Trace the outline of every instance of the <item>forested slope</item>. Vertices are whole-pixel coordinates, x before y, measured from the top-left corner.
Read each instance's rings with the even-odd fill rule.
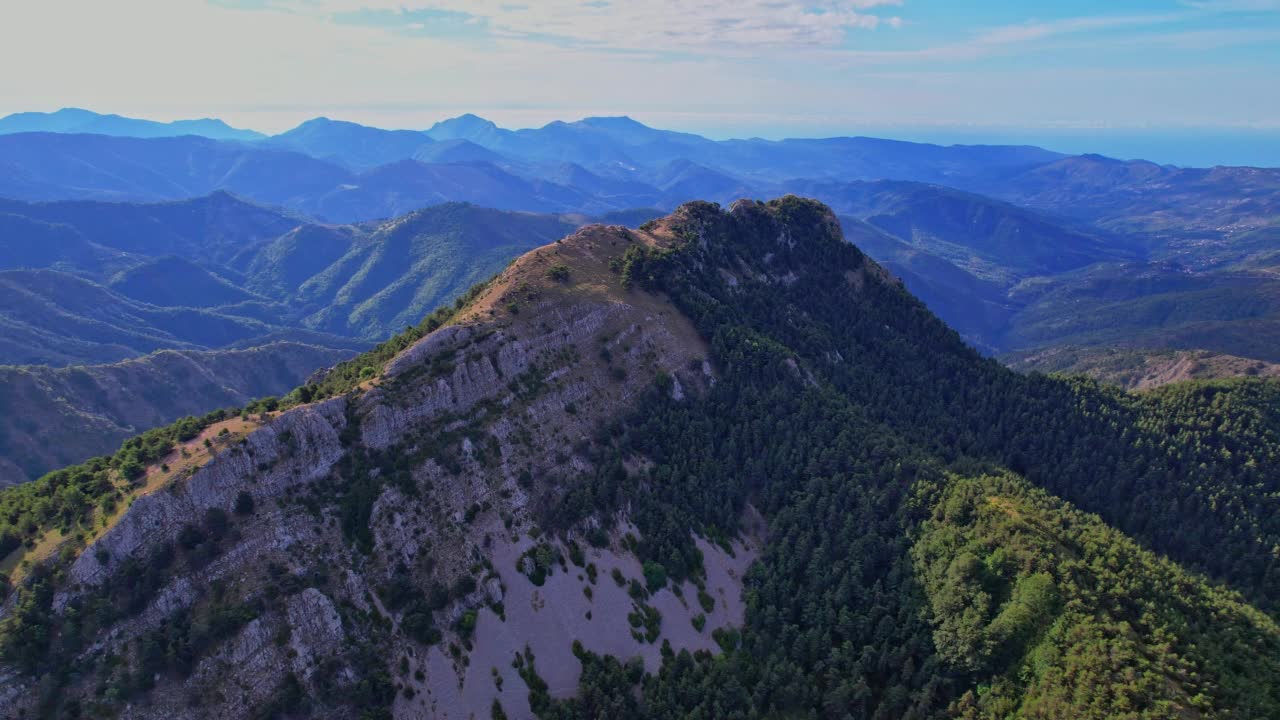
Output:
[[[643,702],[627,704],[625,675],[602,669],[580,701],[556,706],[547,715],[580,717],[627,708],[637,717],[930,716],[1115,717],[1265,717],[1277,711],[1273,680],[1280,647],[1275,622],[1240,598],[1138,549],[1132,540],[1225,582],[1273,612],[1280,595],[1275,557],[1280,388],[1262,380],[1185,384],[1137,397],[1086,382],[1017,375],[981,358],[837,236],[822,207],[791,198],[767,206],[740,205],[728,216],[709,206],[685,206],[672,228],[689,239],[677,252],[632,256],[629,276],[670,292],[710,340],[722,377],[705,403],[684,405],[657,398],[620,446],[657,464],[648,484],[621,491],[597,480],[582,488],[596,503],[641,502],[642,554],[676,567],[697,566],[680,529],[692,524],[714,534],[735,531],[742,509],[751,502],[770,520],[770,547],[748,582],[748,618],[736,651],[723,660],[682,656],[644,686]],[[989,528],[974,509],[946,513],[985,482],[1012,495],[1003,507],[1061,535],[1047,544],[1010,530]],[[996,557],[994,576],[971,581],[966,539],[948,533],[972,533]],[[1108,521],[1114,530],[1007,475],[1002,464]],[[1081,584],[1047,588],[1035,574],[1040,570]],[[1047,608],[1027,607],[1038,585],[1053,598]],[[1059,609],[1098,615],[1096,625]],[[941,529],[946,522],[978,526]]]

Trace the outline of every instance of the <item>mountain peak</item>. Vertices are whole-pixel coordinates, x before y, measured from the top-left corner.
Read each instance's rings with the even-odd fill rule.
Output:
[[[247,201],[229,190],[220,188],[209,193],[206,197],[209,201],[221,203],[240,203],[249,204]]]
[[[466,138],[456,138],[434,141],[427,135],[428,142],[414,154],[413,159],[421,162],[432,163],[458,163],[479,161],[496,164],[503,159],[500,155]]]
[[[752,238],[758,251],[774,258],[792,254],[800,263],[807,263],[824,253],[816,251],[850,245],[844,240],[836,214],[826,205],[818,201],[793,195],[787,195],[767,201],[741,199],[734,201],[727,210],[717,204],[704,201],[695,201],[683,204],[663,223],[677,234],[686,237],[696,236],[708,243],[710,237],[717,237],[736,246],[750,247],[753,243],[743,241]]]
[[[366,125],[352,121],[334,119],[326,116],[318,116],[305,121],[292,129],[275,137],[281,137],[304,132],[327,131],[355,133],[360,133],[370,136],[417,136],[424,142],[429,140],[422,131],[410,130],[399,130],[387,129]]]
[[[428,133],[447,130],[458,131],[497,130],[498,126],[493,122],[477,115],[470,113],[436,122],[428,131]]]
[[[468,140],[486,147],[492,147],[494,143],[500,143],[502,138],[510,132],[503,130],[493,122],[473,114],[469,113],[463,115],[438,122],[424,133],[436,141],[455,140]]]
[[[616,129],[637,129],[652,130],[652,128],[626,115],[618,116],[593,116],[585,118],[578,122],[584,125],[601,128]]]
[[[347,121],[336,120],[326,116],[317,116],[304,121],[298,125],[282,134],[286,135],[300,131],[309,130],[318,130],[342,127],[356,128],[365,127],[356,123]]]
[[[99,117],[101,114],[82,108],[76,107],[64,107],[48,115],[58,117],[75,117],[82,118]],[[24,113],[22,114],[37,115],[43,113]]]

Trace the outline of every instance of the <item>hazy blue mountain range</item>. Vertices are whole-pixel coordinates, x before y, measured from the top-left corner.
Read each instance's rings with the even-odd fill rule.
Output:
[[[352,173],[341,167],[300,153],[225,142],[192,136],[144,139],[81,134],[25,133],[0,136],[0,196],[29,200],[82,199],[148,201],[196,197],[220,189],[231,190],[263,202],[278,205],[296,205],[311,197],[335,190],[353,179]]]
[[[661,167],[679,159],[710,166],[753,180],[768,181],[799,177],[837,177],[848,179],[900,178],[932,181],[974,175],[979,169],[1020,168],[1059,159],[1061,155],[1038,148],[1023,146],[942,146],[859,137],[770,141],[759,139],[714,141],[692,134],[653,129],[627,117],[593,117],[574,122],[553,122],[539,129],[505,130],[471,114],[437,124],[426,133],[434,139],[464,139],[513,159],[547,163],[571,162],[624,174]]]
[[[98,255],[149,255],[172,254],[198,260],[224,261],[238,253],[246,246],[281,234],[307,221],[305,216],[246,202],[226,192],[217,192],[206,196],[160,203],[89,202],[25,202],[0,199],[0,217],[12,222],[38,223],[56,227],[66,238],[56,242],[31,242],[31,252],[52,252],[54,248],[88,247]],[[6,267],[32,267],[32,262],[15,264],[14,243],[22,239],[23,233],[5,233],[6,249],[11,252],[3,261]]]
[[[431,140],[422,133],[408,130],[384,130],[321,117],[310,120],[291,130],[265,140],[262,144],[291,150],[354,167],[371,167],[413,158],[418,149]]]
[[[257,142],[222,142],[207,137],[153,138],[86,136],[46,122],[39,132],[0,136],[0,195],[27,200],[116,199],[139,201],[188,198],[223,189],[269,204],[288,207],[329,222],[350,222],[389,217],[435,203],[460,200],[503,209],[599,213],[640,206],[668,209],[694,197],[722,201],[798,190],[840,206],[840,184],[856,181],[899,180],[938,184],[979,193],[1085,222],[1115,232],[1143,234],[1152,245],[1171,245],[1208,239],[1273,225],[1280,196],[1280,170],[1250,168],[1187,169],[1090,155],[1066,156],[1030,146],[944,146],[859,137],[768,141],[759,139],[718,141],[649,127],[625,117],[589,118],[574,122],[554,122],[537,129],[507,130],[474,115],[464,115],[423,130],[385,130],[321,117]],[[10,126],[34,128],[31,123],[9,122]]]
[[[0,201],[0,364],[71,364],[113,362],[164,349],[201,350],[249,346],[271,340],[295,340],[328,347],[355,348],[401,329],[500,269],[515,256],[567,234],[592,218],[584,215],[551,215],[495,210],[459,203],[437,205],[387,221],[345,225],[317,224],[291,212],[274,210],[222,192],[204,197],[160,203]],[[611,220],[641,222],[653,214],[642,211]]]
[[[976,347],[999,354],[1070,344],[1079,346],[1203,350],[1271,361],[1279,359],[1274,348],[1280,340],[1280,309],[1274,250],[1265,250],[1268,232],[1203,234],[1187,233],[1183,242],[1145,233],[1122,233],[949,188],[908,183],[850,183],[826,192],[839,198],[846,235],[901,278],[907,286]]]
[[[1072,157],[973,183],[969,188],[1023,205],[1077,218],[1112,231],[1134,234],[1147,240],[1153,251],[1175,253],[1190,252],[1210,261],[1223,243],[1260,228],[1274,229],[1280,225],[1280,169],[1241,167],[1181,168],[1140,161],[1121,161],[1094,155]],[[1204,243],[1211,247],[1194,249]]]
[[[285,327],[282,321],[257,317],[238,308],[219,308],[187,306],[165,307],[139,302],[81,276],[54,270],[11,270],[0,272],[0,358],[4,363],[63,365],[91,362],[112,362],[167,348],[200,349],[224,347],[259,339]]]
[[[408,262],[397,234],[370,230],[364,223],[451,201],[580,219],[625,212],[632,225],[695,197],[720,202],[792,192],[819,199],[840,213],[845,229],[973,344],[990,353],[1024,351],[1057,343],[1197,344],[1188,348],[1247,355],[1271,340],[1270,282],[1280,264],[1280,170],[1252,168],[1181,168],[1088,155],[1066,156],[1028,146],[942,146],[866,138],[720,141],[652,128],[625,117],[601,117],[510,131],[475,115],[462,115],[424,130],[386,130],[318,117],[280,135],[251,142],[228,142],[202,137],[136,138],[52,132],[0,136],[0,195],[27,200],[129,200],[123,204],[56,202],[54,215],[26,202],[16,211],[0,200],[0,229],[10,252],[2,267],[70,270],[116,294],[112,309],[137,301],[214,312],[231,335],[300,327],[372,339],[428,309],[436,284],[422,278],[466,277],[474,245],[484,268],[528,245],[489,238],[487,228],[445,252],[453,261],[443,264],[429,251]],[[375,269],[400,266],[418,268],[396,276]],[[225,193],[284,210],[256,208]],[[1089,295],[1103,284],[1119,295]],[[24,346],[41,346],[31,328]]]
[[[153,139],[85,137],[52,126],[0,140],[0,195],[24,199],[178,199],[225,189],[268,203],[288,206],[331,221],[355,221],[394,215],[434,202],[463,200],[500,208],[548,212],[601,212],[643,205],[669,208],[696,196],[729,202],[737,196],[773,192],[775,184],[796,178],[901,179],[935,182],[965,178],[974,182],[996,170],[1019,170],[1062,157],[1034,147],[944,147],[865,138],[772,141],[756,140],[712,141],[698,136],[650,128],[627,118],[590,118],[572,123],[556,122],[539,129],[511,131],[470,115],[437,124],[427,131],[385,130],[321,118],[255,143],[223,143],[199,137]]]
[[[53,113],[31,112],[15,113],[0,119],[0,134],[36,132],[81,133],[146,138],[191,135],[223,140],[258,140],[267,136],[255,131],[233,128],[221,120],[210,118],[164,122],[124,117],[113,114],[101,114],[78,108],[65,108]]]
[[[1053,274],[1082,267],[1106,259],[1133,258],[1141,249],[1133,240],[1012,204],[941,186],[906,182],[884,181],[813,185],[805,189],[830,197],[842,213],[859,217],[918,248],[927,249],[965,268],[983,279],[1006,284],[1028,277]]]

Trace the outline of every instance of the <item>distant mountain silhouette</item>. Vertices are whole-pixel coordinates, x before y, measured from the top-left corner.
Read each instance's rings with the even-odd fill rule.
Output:
[[[191,136],[147,139],[80,134],[26,133],[0,136],[0,196],[29,200],[85,199],[147,201],[191,198],[223,188],[262,202],[281,205],[322,193],[351,180],[353,174],[343,167],[300,153]]]
[[[307,121],[293,129],[264,141],[264,145],[298,151],[321,159],[332,160],[353,168],[371,167],[395,162],[412,157],[425,145],[433,144],[432,139],[422,132],[406,130],[382,130],[349,122],[337,121],[322,117]]]
[[[412,154],[412,159],[427,163],[446,163],[482,161],[493,163],[500,163],[506,161],[502,156],[480,145],[465,139],[452,139],[432,142],[421,146]]]
[[[252,346],[274,340],[290,340],[346,349],[394,333],[503,267],[513,257],[569,233],[592,217],[503,211],[458,202],[431,207],[386,221],[344,225],[318,224],[220,192],[206,197],[159,203],[122,203],[78,201],[29,203],[0,199],[0,363],[61,365],[112,362],[167,348],[197,350]],[[394,175],[380,182],[392,187],[421,169],[429,180],[459,182],[431,174],[439,169],[464,171],[462,186],[486,187],[478,178],[496,171],[492,166],[428,166],[406,160],[409,175]],[[642,212],[636,217],[611,219],[642,222],[654,213]]]
[[[45,252],[66,242],[82,242],[99,254],[126,253],[154,256],[176,255],[196,260],[223,261],[241,251],[246,244],[277,236],[307,221],[304,216],[259,205],[224,191],[218,191],[202,197],[155,203],[132,203],[89,201],[43,202],[34,203],[0,199],[0,217],[24,218],[24,222],[38,222],[59,226],[77,240],[49,240],[50,236],[16,232],[4,234],[5,248],[11,250],[10,242],[33,237],[41,237]],[[41,268],[54,263],[34,263]]]
[[[255,131],[233,128],[221,120],[209,118],[168,122],[162,122],[124,117],[112,114],[106,115],[78,108],[65,108],[52,113],[30,112],[18,113],[0,118],[0,134],[36,132],[81,133],[147,138],[195,135],[213,139],[248,141],[262,139],[264,135]]]
[[[650,128],[627,118],[590,118],[573,123],[557,122],[537,129],[510,131],[472,115],[437,124],[428,131],[386,130],[321,118],[257,143],[222,143],[199,137],[141,139],[65,133],[20,133],[0,137],[0,196],[32,200],[83,199],[139,201],[188,198],[224,189],[264,203],[293,208],[325,220],[347,222],[394,216],[428,204],[459,200],[500,208],[545,212],[604,212],[642,205],[669,208],[695,197],[721,200],[772,193],[780,183],[796,177],[891,178],[932,181],[953,176],[976,182],[996,168],[1022,168],[1061,157],[1035,148],[946,148],[860,139],[770,142],[761,140],[716,142],[693,135]]]
[[[82,115],[70,110],[40,127],[70,131],[0,135],[0,195],[23,200],[174,201],[168,205],[84,203],[49,213],[0,203],[0,226],[10,237],[2,268],[36,267],[74,273],[112,292],[113,277],[136,277],[140,261],[173,255],[191,262],[182,273],[161,273],[176,288],[205,288],[181,299],[204,309],[225,281],[248,292],[232,314],[264,323],[271,333],[304,325],[348,334],[367,318],[399,323],[406,305],[401,295],[376,312],[357,308],[376,294],[320,312],[295,306],[302,286],[353,251],[373,233],[365,224],[448,202],[582,219],[611,216],[642,220],[696,198],[727,204],[736,199],[796,192],[830,204],[864,245],[969,341],[990,353],[1033,349],[1069,336],[1074,341],[1192,342],[1195,348],[1246,355],[1272,338],[1266,280],[1280,270],[1280,170],[1252,168],[1180,168],[1092,155],[1068,156],[1029,146],[943,146],[864,137],[722,141],[649,127],[629,117],[595,117],[512,131],[471,113],[442,121],[425,130],[386,130],[321,117],[257,142],[224,142],[202,137],[135,138],[80,134]],[[1094,308],[1145,319],[1111,328],[1082,328],[1072,318],[1082,305],[1072,288],[1082,281],[1123,286],[1133,268],[1175,279],[1192,272],[1214,289],[1176,290],[1151,298],[1140,283],[1121,304]],[[293,235],[316,245],[272,250],[292,258],[283,268],[248,260],[266,242],[312,221],[350,226],[315,225]],[[1230,308],[1263,308],[1249,330],[1227,329]],[[1192,329],[1175,320],[1193,299],[1215,309]],[[145,284],[130,297],[164,298],[171,291]],[[5,120],[12,129],[34,121],[24,115]]]

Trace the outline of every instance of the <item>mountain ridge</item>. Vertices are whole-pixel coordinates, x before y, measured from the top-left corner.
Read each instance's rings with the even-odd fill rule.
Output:
[[[1280,377],[1280,364],[1203,350],[1153,350],[1114,348],[1081,348],[1062,346],[1010,355],[1002,359],[1017,370],[1087,375],[1102,381],[1111,382],[1130,390],[1145,390],[1191,379],[1216,379],[1234,377]]]
[[[164,348],[209,349],[242,346],[293,331],[293,339],[337,347],[383,337],[415,321],[493,272],[524,251],[561,236],[587,221],[585,217],[506,212],[457,203],[422,209],[390,221],[348,225],[320,225],[294,213],[262,207],[224,192],[201,198],[152,204],[128,204],[78,201],[35,203],[0,200],[0,227],[16,231],[0,235],[0,248],[11,267],[0,269],[0,286],[9,300],[0,316],[0,360],[12,363],[77,364],[116,361]],[[183,319],[203,318],[205,323],[184,324]]]
[[[234,128],[217,118],[207,118],[163,122],[125,117],[113,114],[101,114],[78,108],[64,108],[50,113],[30,112],[16,113],[0,118],[0,134],[47,131],[113,135],[133,137],[155,137],[197,135],[220,140],[250,141],[265,138],[264,134],[254,131]]]
[[[192,421],[129,443],[116,455],[1,494],[1,538],[16,585],[3,602],[0,695],[15,706],[48,713],[78,701],[90,713],[128,705],[136,717],[248,715],[254,707],[334,718],[373,708],[390,717],[503,715],[569,718],[851,712],[889,716],[959,714],[994,718],[1025,710],[1076,717],[1268,715],[1280,702],[1268,679],[1280,671],[1277,576],[1269,556],[1279,536],[1272,469],[1280,454],[1279,384],[1259,380],[1181,384],[1134,396],[1086,382],[1019,375],[981,357],[841,234],[836,214],[818,203],[789,196],[765,203],[690,203],[638,230],[596,225],[534,250],[419,325],[293,392],[278,405]],[[59,692],[39,694],[37,672],[52,672]]]

